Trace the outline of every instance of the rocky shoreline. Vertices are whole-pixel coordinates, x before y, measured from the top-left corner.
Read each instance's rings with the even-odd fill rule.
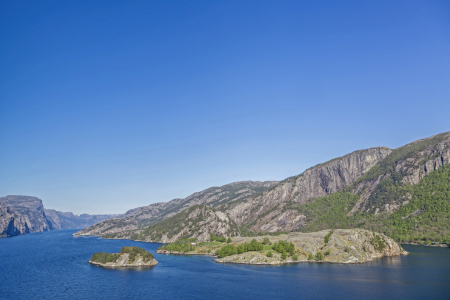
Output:
[[[102,263],[91,261],[88,262],[92,265],[103,267],[106,268],[137,268],[152,267],[157,265],[158,263],[159,262],[154,259],[152,261],[145,263],[133,263],[129,264],[125,263],[126,264],[121,264],[109,263],[109,262],[104,264]]]
[[[450,248],[450,245],[446,244],[423,244],[411,242],[407,243],[409,242],[403,242],[399,244],[402,244],[418,246],[435,247],[445,247],[443,248],[447,247]]]
[[[155,259],[149,260],[151,261],[146,262],[140,257],[136,259],[133,263],[128,263],[129,255],[127,254],[122,254],[118,260],[114,262],[110,262],[102,263],[89,260],[89,263],[92,265],[99,266],[107,268],[133,268],[150,267],[155,266],[159,263]]]

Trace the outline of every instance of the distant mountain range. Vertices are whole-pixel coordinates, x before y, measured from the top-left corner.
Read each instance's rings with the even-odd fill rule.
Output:
[[[200,240],[208,240],[211,235],[233,236],[296,231],[313,231],[332,228],[363,228],[385,233],[398,241],[416,240],[450,242],[450,131],[410,143],[396,149],[378,147],[357,151],[310,168],[301,174],[278,182],[238,182],[196,193],[184,199],[177,199],[164,203],[158,203],[128,211],[123,217],[106,220],[78,232],[74,235],[98,235],[107,238],[125,238],[148,241],[170,242],[180,238],[194,237]]]
[[[12,236],[34,232],[38,232],[51,230],[70,229],[81,229],[92,225],[99,222],[118,215],[94,215],[84,214],[77,216],[70,212],[62,212],[50,209],[45,209],[41,199],[29,196],[9,195],[4,197],[0,197],[0,237]]]

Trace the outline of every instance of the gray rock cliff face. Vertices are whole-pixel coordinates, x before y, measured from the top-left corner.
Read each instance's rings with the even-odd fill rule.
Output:
[[[439,134],[427,138],[421,139],[398,148],[393,151],[391,155],[385,159],[392,164],[402,183],[412,185],[418,184],[420,180],[433,171],[437,170],[444,165],[449,164],[450,160],[450,132]],[[362,192],[359,200],[349,213],[350,216],[358,211],[369,212],[376,214],[383,212],[391,213],[398,209],[403,205],[407,204],[411,195],[406,194],[393,201],[388,203],[375,201],[374,196],[380,183],[390,178],[392,175],[389,170],[380,174],[375,178],[371,180],[362,180],[357,184],[353,190],[354,195]]]
[[[396,166],[396,172],[405,172],[410,174],[404,177],[403,181],[412,185],[416,184],[429,173],[440,168],[442,166],[449,163],[450,159],[450,132],[442,134],[443,138],[438,143],[430,145],[423,150],[419,152],[417,156],[400,161]],[[420,140],[415,142],[424,141],[432,139],[437,136],[433,136],[429,138]],[[409,144],[404,146],[405,147],[411,144]]]
[[[267,181],[263,182],[255,181],[243,181],[231,183],[220,187],[213,187],[193,194],[183,199],[178,198],[170,201],[157,203],[127,211],[124,215],[119,217],[100,222],[74,234],[76,235],[101,235],[121,232],[123,231],[136,230],[141,227],[151,225],[171,217],[190,207],[197,205],[201,205],[216,206],[231,201],[243,199],[251,195],[264,191],[278,183],[277,181]]]
[[[52,230],[85,228],[96,223],[115,216],[116,215],[96,215],[82,214],[78,216],[70,212],[62,212],[50,209],[45,209],[41,200],[36,197],[28,196],[9,195],[4,197],[0,197],[0,236],[12,236],[34,232],[38,232]]]
[[[34,232],[47,231],[51,229],[50,225],[45,215],[44,208],[42,202],[43,201],[36,197],[27,196],[9,195],[4,197],[0,197],[0,202],[15,212],[19,214],[24,218],[25,222],[29,229],[29,232]]]
[[[2,203],[0,203],[0,237],[13,236],[22,234],[29,233],[29,229],[23,216],[15,212]]]
[[[286,179],[268,190],[257,196],[226,204],[218,208],[229,214],[236,224],[253,224],[251,229],[257,231],[271,232],[282,231],[288,231],[302,227],[304,216],[299,215],[296,211],[283,212],[283,207],[289,203],[306,203],[308,200],[325,196],[342,189],[353,183],[375,165],[381,161],[393,151],[386,147],[377,147],[364,150],[356,151],[347,155],[316,166],[309,169],[300,175]]]

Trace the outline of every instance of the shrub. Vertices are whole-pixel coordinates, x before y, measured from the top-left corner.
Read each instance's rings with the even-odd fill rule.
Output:
[[[287,252],[284,250],[281,255],[281,257],[284,261],[287,257]]]
[[[237,252],[238,254],[250,251],[259,251],[263,250],[264,247],[263,244],[258,242],[254,239],[249,243],[245,243],[238,245]]]
[[[308,260],[314,260],[315,258],[313,254],[311,253],[309,253],[308,258]]]
[[[374,246],[375,250],[380,251],[384,249],[386,245],[379,235],[374,234],[374,236],[370,242],[373,246]]]
[[[232,241],[231,237],[229,237],[227,241],[227,243],[231,243]]]
[[[212,242],[215,241],[224,243],[225,242],[228,240],[224,237],[219,237],[215,235],[212,234],[210,238],[211,243]]]
[[[265,237],[263,240],[262,244],[266,245],[270,245],[271,243],[268,237]]]
[[[134,262],[136,256],[139,255],[143,258],[144,262],[148,262],[148,261],[153,259],[154,257],[151,253],[142,248],[135,246],[131,247],[122,247],[120,254],[124,253],[128,253],[129,255],[129,262]]]
[[[330,250],[328,249],[329,250],[325,251],[324,255],[327,256],[331,254]]]
[[[324,241],[325,245],[326,244],[328,243],[330,239],[332,234],[333,234],[333,230],[332,230],[325,236]]]
[[[292,254],[292,259],[295,261],[299,260],[298,259],[298,257],[295,253],[293,256]]]
[[[267,257],[273,257],[273,255],[272,251],[270,251],[267,253]]]
[[[237,250],[235,246],[231,245],[227,245],[218,250],[217,249],[216,255],[219,255],[220,257],[224,257],[232,255],[237,254]]]
[[[345,252],[349,252],[350,250],[350,249],[347,245],[344,249]]]
[[[324,259],[324,255],[320,252],[317,252],[316,255],[316,260],[320,261]]]
[[[219,242],[225,243],[227,240],[225,237],[220,237],[216,240]]]
[[[292,242],[282,241],[278,241],[280,242],[275,242],[272,247],[273,250],[279,253],[283,253],[283,251],[289,252],[291,256],[292,255],[293,255],[295,251],[295,247],[293,243]]]

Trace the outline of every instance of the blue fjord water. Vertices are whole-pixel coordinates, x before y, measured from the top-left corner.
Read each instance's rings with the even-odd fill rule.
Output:
[[[125,269],[108,269],[92,266],[87,262],[92,254],[99,251],[118,252],[122,246],[137,245],[150,251],[155,251],[160,244],[139,242],[124,240],[106,240],[95,237],[73,237],[74,230],[64,230],[30,234],[16,237],[0,239],[0,299],[201,299],[393,299],[450,299],[450,248],[441,248],[414,246],[404,246],[411,254],[403,257],[383,258],[366,264],[352,265],[301,263],[287,266],[259,266],[223,264],[216,264],[210,257],[196,256],[154,255],[159,262],[156,267],[141,270]]]

